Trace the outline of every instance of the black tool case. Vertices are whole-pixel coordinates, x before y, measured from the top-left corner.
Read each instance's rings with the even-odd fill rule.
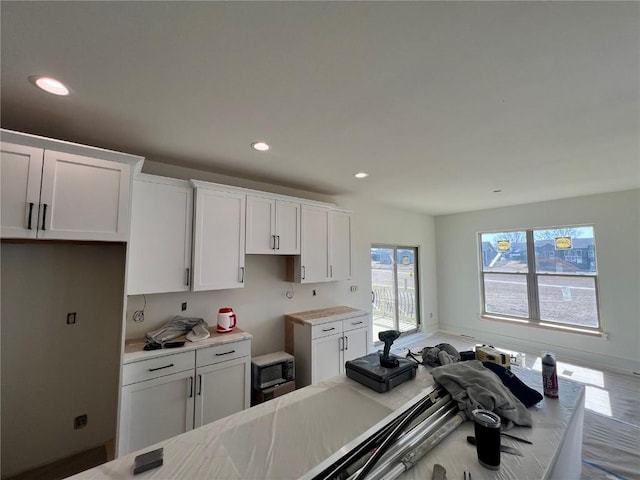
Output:
[[[392,368],[385,368],[380,365],[379,353],[374,353],[346,362],[345,367],[346,375],[350,378],[380,393],[388,391],[406,381],[415,378],[418,364],[409,360],[399,358],[399,366]]]

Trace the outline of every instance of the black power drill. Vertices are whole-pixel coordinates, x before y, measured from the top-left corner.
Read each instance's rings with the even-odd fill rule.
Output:
[[[380,356],[380,366],[387,368],[394,368],[399,366],[399,362],[397,357],[393,355],[390,355],[390,348],[393,342],[400,336],[400,332],[396,330],[380,331],[378,335],[380,341],[384,342],[384,348],[383,352]]]

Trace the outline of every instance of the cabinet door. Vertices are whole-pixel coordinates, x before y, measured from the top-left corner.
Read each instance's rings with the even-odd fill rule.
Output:
[[[133,181],[131,224],[129,251],[127,294],[131,295],[169,292],[188,291],[190,286],[191,244],[193,189],[190,183],[161,177],[141,175]]]
[[[246,254],[273,254],[276,247],[276,202],[272,199],[261,197],[247,196],[246,205]]]
[[[41,194],[41,202],[38,237],[50,239],[121,241],[128,241],[130,197],[130,167],[126,164],[48,150],[45,150]]]
[[[235,193],[204,188],[195,188],[195,203],[193,273],[193,291],[239,288],[244,287],[245,223],[245,195]]]
[[[296,255],[300,254],[301,223],[301,205],[297,203],[276,200],[276,253],[283,255]]]
[[[301,283],[305,283],[324,282],[329,280],[328,271],[328,209],[320,207],[306,205],[302,205],[302,240],[300,264],[300,279]]]
[[[36,238],[40,200],[40,192],[43,158],[43,149],[34,148],[2,142],[0,158],[1,200],[1,238]]]
[[[330,262],[329,269],[330,276],[332,280],[347,280],[351,278],[351,215],[349,212],[337,211],[329,211],[330,222],[329,235],[330,240],[329,253]]]
[[[367,355],[369,352],[369,347],[368,328],[362,328],[345,332],[344,337],[344,360],[341,364],[341,373],[344,373],[344,362],[358,358]]]
[[[312,340],[312,374],[311,383],[315,383],[337,375],[343,371],[342,349],[343,342],[342,333],[334,335],[320,338]]]
[[[118,441],[118,457],[193,429],[194,386],[193,369],[187,371],[129,385],[122,388],[119,436]]]
[[[197,368],[196,372],[195,415],[194,427],[198,427],[243,410],[250,407],[250,357],[245,357]]]

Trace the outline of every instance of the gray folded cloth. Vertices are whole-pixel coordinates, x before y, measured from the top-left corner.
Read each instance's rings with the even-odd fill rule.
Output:
[[[454,363],[433,368],[430,372],[436,381],[446,389],[471,420],[471,411],[480,408],[495,412],[504,420],[504,429],[512,428],[513,424],[532,427],[532,419],[531,414],[518,398],[505,386],[497,375],[483,366],[481,362],[476,360]]]
[[[162,343],[171,340],[187,333],[193,329],[197,324],[203,324],[206,329],[208,324],[201,318],[187,318],[179,316],[176,316],[159,329],[154,331],[148,332],[145,336],[145,340],[147,344],[152,343]]]

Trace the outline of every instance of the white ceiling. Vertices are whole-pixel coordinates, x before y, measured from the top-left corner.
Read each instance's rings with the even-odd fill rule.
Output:
[[[640,187],[640,2],[15,2],[1,1],[1,127],[142,155],[151,160],[181,165],[331,195],[350,194],[367,196],[371,201],[435,215]],[[69,97],[55,97],[37,90],[26,79],[33,74],[51,75],[66,83],[73,92]],[[255,139],[270,142],[273,150],[259,154],[248,147]],[[364,169],[371,177],[357,181],[352,175]]]

